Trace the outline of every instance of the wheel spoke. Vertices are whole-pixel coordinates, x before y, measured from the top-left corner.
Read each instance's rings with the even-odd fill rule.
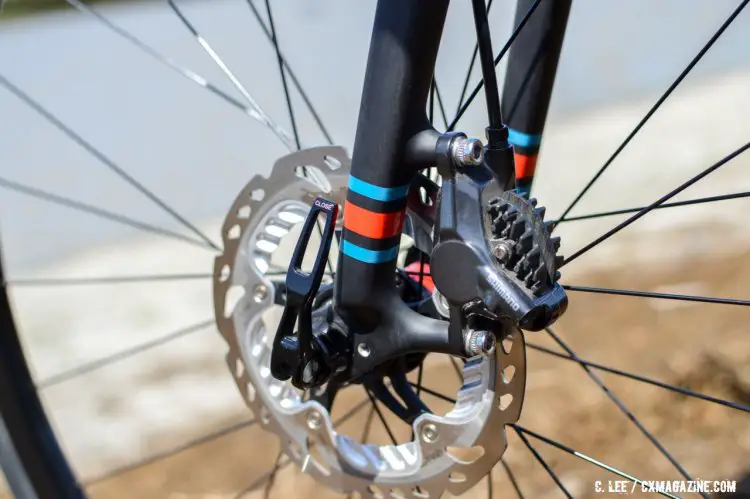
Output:
[[[435,80],[433,76],[430,86],[429,96],[428,103],[428,118],[431,125],[434,124],[435,99]]]
[[[364,388],[375,412],[376,412],[388,435],[394,445],[398,445],[398,443],[393,432],[392,431],[379,407],[377,406],[375,398],[373,396],[367,388]]]
[[[148,275],[132,276],[117,276],[95,277],[57,278],[23,278],[6,280],[3,285],[35,287],[88,285],[109,284],[134,283],[161,281],[198,280],[211,278],[213,274],[203,273],[197,274]]]
[[[277,457],[277,460],[272,470],[266,473],[254,481],[238,493],[235,497],[235,499],[239,499],[263,486],[274,477],[277,472],[289,466],[293,461],[287,458],[282,464]]]
[[[112,22],[97,11],[78,0],[64,0],[83,13],[90,15],[106,27],[132,44],[159,62],[169,67],[184,77],[214,94],[252,118],[260,122],[270,129],[279,138],[283,137],[282,142],[289,147],[292,143],[291,139],[283,129],[279,128],[251,106],[247,106],[237,99],[208,81],[200,75],[157,51],[127,31]]]
[[[225,62],[185,16],[176,4],[174,0],[167,0],[168,4],[173,11],[184,26],[191,33],[198,43],[225,75],[248,103],[256,112],[261,122],[274,132],[290,151],[295,150],[295,145],[289,135],[272,120],[231,70]],[[296,148],[299,149],[299,144]]]
[[[534,2],[507,41],[494,60],[495,67],[505,55],[515,40],[522,31],[541,2],[543,0],[535,0]],[[484,79],[481,79],[466,101],[447,128],[447,131],[453,131],[455,128],[458,122],[465,113],[470,105],[484,86]]]
[[[617,407],[641,432],[674,467],[686,480],[694,480],[680,464],[656,438],[624,404],[600,378],[585,364],[578,362],[580,366],[587,374],[600,388],[603,392]],[[545,328],[545,330],[557,344],[567,352],[572,357],[578,358],[575,352],[550,328]]]
[[[317,111],[294,73],[279,49],[277,53],[287,73],[311,114],[328,144],[333,145],[333,140],[327,129],[324,125]],[[259,13],[252,0],[247,0],[248,5],[252,11],[259,25],[270,42],[274,43],[272,32],[268,28]]]
[[[721,160],[704,170],[659,199],[650,205],[642,209],[615,227],[580,249],[564,261],[562,265],[567,264],[601,243],[610,237],[639,219],[654,209],[718,169],[750,148],[750,141]]]
[[[448,396],[423,386],[420,388],[424,392],[442,400],[452,403],[456,404],[456,400]],[[419,386],[412,382],[408,383],[413,387]]]
[[[574,498],[562,483],[559,478],[554,472],[538,451],[533,447],[524,434],[516,424],[509,425],[513,428],[518,436],[539,463],[543,466],[546,471],[566,497],[570,499]]]
[[[94,371],[123,360],[191,334],[202,330],[214,324],[214,318],[191,325],[155,339],[115,353],[78,366],[77,367],[52,376],[36,383],[37,389],[45,389]]]
[[[745,7],[750,0],[743,0],[740,4],[703,47],[657,101],[604,164],[587,184],[584,188],[574,199],[561,215],[560,220],[564,220],[565,218],[598,179],[619,155],[646,123],[684,79],[718,39]]]
[[[350,411],[335,422],[334,421],[334,426],[339,426],[347,421],[363,408],[370,404],[370,399],[365,399],[352,408]]]
[[[525,499],[521,491],[515,476],[504,458],[505,457],[501,457],[500,462],[509,478],[512,485],[519,499]]]
[[[125,216],[118,213],[112,212],[75,200],[46,191],[0,177],[0,187],[22,194],[55,204],[93,215],[98,217],[145,231],[185,242],[205,248],[214,249],[213,246],[201,240],[197,240],[179,233],[148,224]]]
[[[456,373],[460,381],[463,381],[463,370],[458,364],[457,360],[453,357],[451,355],[450,360],[454,370]]]
[[[278,67],[286,102],[288,112],[297,149],[301,149],[301,145],[298,132],[291,98],[289,92],[283,60],[280,49],[273,16],[269,0],[265,0],[265,4],[271,32],[272,43],[276,52]]]
[[[264,499],[269,499],[271,490],[275,482],[276,476],[282,465],[286,465],[289,461],[287,458],[285,463],[284,461],[285,455],[283,451],[284,450],[280,450],[277,456],[272,470],[270,475],[266,481],[264,489]]]
[[[750,413],[750,406],[748,406],[707,395],[684,388],[625,371],[610,367],[597,363],[582,359],[574,355],[567,355],[533,343],[527,342],[526,346],[532,349],[563,359],[570,360],[585,366],[651,385],[656,386],[681,394],[710,402],[741,411]]]
[[[0,84],[55,127],[126,182],[136,189],[171,216],[213,248],[219,251],[219,247],[214,243],[201,231],[141,183],[134,178],[112,160],[74,131],[45,108],[2,75],[0,75]]]
[[[750,300],[745,300],[722,298],[675,294],[616,289],[580,286],[568,285],[562,287],[567,290],[591,293],[638,297],[665,299],[672,300],[734,305],[741,306],[750,306]]]
[[[743,198],[750,197],[750,192],[742,192],[740,193],[712,196],[670,203],[663,203],[653,209],[660,209],[691,205]],[[610,216],[634,213],[638,212],[644,209],[645,207],[622,209],[577,216],[568,217],[563,220],[559,220],[552,221],[552,225],[555,226],[560,223],[600,218]]]
[[[437,101],[443,123],[445,127],[448,127],[448,120],[446,111],[442,97],[442,94],[439,88],[437,81],[433,78],[435,92],[435,96]]]
[[[424,361],[423,361],[419,364],[417,377],[416,392],[418,398],[421,394],[423,387],[422,388],[423,377],[423,373]],[[410,383],[412,386],[414,385]]]
[[[606,470],[621,477],[629,480],[635,484],[643,484],[643,481],[635,477],[577,451],[565,445],[530,430],[524,428],[517,424],[511,424],[519,435],[527,434],[545,443],[588,462],[598,467]],[[662,491],[658,494],[675,499],[681,499],[678,497]]]
[[[123,474],[154,463],[172,456],[187,450],[193,447],[209,442],[236,432],[255,424],[257,420],[251,419],[221,429],[189,441],[171,449],[154,454],[146,458],[109,471],[97,476],[95,476],[84,481],[84,486],[89,487]]]

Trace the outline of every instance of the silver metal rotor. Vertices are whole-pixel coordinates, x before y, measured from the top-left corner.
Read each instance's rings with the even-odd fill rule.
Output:
[[[351,161],[343,148],[330,146],[307,149],[279,158],[268,178],[257,175],[243,188],[230,209],[222,228],[224,252],[215,259],[213,281],[215,315],[218,329],[229,347],[225,362],[245,402],[266,430],[278,436],[286,454],[303,470],[331,488],[344,492],[357,492],[363,497],[439,497],[445,490],[457,495],[471,488],[493,468],[506,449],[505,425],[517,421],[520,415],[525,387],[525,348],[521,331],[512,328],[492,355],[473,357],[463,367],[463,381],[454,408],[444,416],[424,414],[413,422],[415,440],[398,445],[368,445],[335,431],[329,412],[317,401],[303,401],[302,393],[289,383],[276,380],[270,373],[271,348],[277,323],[267,324],[264,312],[274,307],[275,289],[272,280],[284,280],[271,260],[286,235],[305,218],[314,198],[319,194],[344,205]]]

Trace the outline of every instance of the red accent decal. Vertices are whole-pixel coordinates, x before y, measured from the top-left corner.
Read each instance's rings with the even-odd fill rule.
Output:
[[[377,239],[382,239],[391,237],[401,233],[404,217],[404,211],[389,213],[377,213],[370,211],[346,201],[344,209],[344,226],[346,229],[366,237]]]
[[[533,177],[534,175],[537,159],[537,155],[526,156],[517,152],[514,154],[515,160],[516,178],[519,179]]]

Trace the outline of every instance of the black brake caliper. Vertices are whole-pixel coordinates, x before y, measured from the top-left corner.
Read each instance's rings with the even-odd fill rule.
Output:
[[[543,220],[543,208],[537,208],[536,204],[510,191],[504,192],[491,201],[486,213],[483,204],[483,193],[492,182],[492,174],[483,166],[457,168],[449,153],[451,137],[447,135],[438,142],[437,150],[445,153],[438,156],[438,168],[443,178],[440,194],[435,244],[431,259],[431,272],[434,283],[452,307],[456,308],[480,300],[490,313],[509,318],[516,326],[526,330],[539,330],[553,323],[567,309],[567,295],[558,282],[560,258],[555,256],[560,239],[550,238],[548,229]]]

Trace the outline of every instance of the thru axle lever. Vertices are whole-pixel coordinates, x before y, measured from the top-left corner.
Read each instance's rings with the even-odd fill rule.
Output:
[[[339,209],[335,202],[317,197],[305,221],[286,275],[286,304],[274,339],[270,366],[272,375],[279,380],[287,380],[292,377],[292,383],[299,388],[305,388],[317,385],[330,374],[312,330],[312,307],[321,283],[329,253]],[[321,241],[310,274],[302,270],[302,264],[313,229],[321,213],[325,214],[325,223],[321,236]],[[295,335],[295,323],[298,329]]]

